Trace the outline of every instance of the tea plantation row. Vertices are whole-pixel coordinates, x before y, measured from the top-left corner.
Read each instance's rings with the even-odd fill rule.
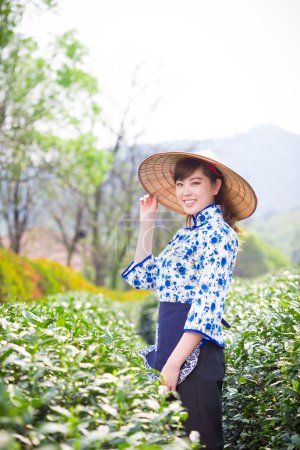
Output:
[[[225,449],[232,450],[284,450],[300,449],[300,333],[299,270],[278,272],[272,275],[266,275],[254,281],[234,279],[231,292],[227,300],[224,316],[231,326],[230,330],[223,328],[226,339],[225,355],[226,359],[226,371],[223,389],[223,408],[225,443]],[[136,324],[137,329],[148,343],[152,343],[155,331],[155,322],[157,315],[157,298],[153,295],[139,305],[138,316],[132,307],[132,319]]]
[[[1,305],[0,310],[0,330],[2,334],[0,352],[0,449],[78,450],[109,449],[168,449],[197,448],[197,444],[186,444],[181,437],[183,433],[181,421],[187,416],[179,401],[168,402],[169,395],[160,384],[149,381],[137,351],[147,341],[152,343],[158,304],[156,296],[151,296],[146,300],[127,304],[109,301],[100,295],[74,293],[53,296],[43,301]],[[300,347],[299,270],[265,276],[255,282],[235,279],[226,306],[224,317],[231,325],[230,330],[224,329],[227,346],[225,350],[227,364],[223,390],[225,450],[246,450],[294,450],[300,448],[300,410],[299,351]],[[136,330],[143,335],[144,340],[136,334]]]
[[[107,300],[98,294],[60,294],[38,302],[7,304],[0,306],[1,345],[0,350],[0,448],[12,450],[23,449],[57,450],[128,449],[170,449],[191,448],[179,437],[184,435],[181,420],[187,415],[178,399],[170,399],[167,389],[159,383],[150,381],[136,351],[138,344],[143,345],[133,326],[126,318],[125,312],[120,311],[118,304]]]

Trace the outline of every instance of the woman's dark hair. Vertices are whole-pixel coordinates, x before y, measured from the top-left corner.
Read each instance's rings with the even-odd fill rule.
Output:
[[[220,169],[215,169],[217,173],[210,169],[215,167],[205,161],[191,157],[187,157],[177,161],[173,175],[173,179],[176,185],[177,180],[183,180],[188,177],[196,170],[199,168],[202,168],[204,174],[210,179],[211,183],[215,183],[218,178],[222,179],[222,184],[217,195],[215,195],[215,203],[220,204],[222,210],[222,214],[226,222],[234,229],[236,233],[241,233],[242,231],[236,224],[237,220],[237,216],[227,195],[226,190],[226,184],[225,180],[219,170]],[[192,223],[192,215],[187,215],[186,226],[191,227]]]

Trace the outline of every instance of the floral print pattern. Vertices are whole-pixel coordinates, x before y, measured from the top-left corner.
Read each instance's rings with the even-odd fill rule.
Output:
[[[202,334],[205,339],[214,342],[221,347],[225,347],[221,324],[226,298],[228,294],[232,278],[237,255],[238,241],[236,233],[223,218],[221,207],[217,202],[209,205],[192,217],[194,223],[192,227],[184,227],[178,230],[162,252],[157,256],[150,254],[142,261],[135,265],[133,260],[121,275],[133,288],[150,290],[155,289],[161,302],[175,302],[190,303],[191,307],[187,316],[183,331],[188,332],[192,331]]]

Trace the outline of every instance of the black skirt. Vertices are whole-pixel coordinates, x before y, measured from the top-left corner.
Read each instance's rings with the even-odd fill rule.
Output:
[[[225,372],[225,362],[224,349],[212,342],[206,342],[206,345],[202,347],[196,367],[186,379],[182,383],[177,385],[176,390],[179,394],[183,406],[187,408],[189,416],[184,423],[185,429],[187,436],[193,430],[199,431],[200,435],[201,443],[206,445],[206,450],[218,450],[223,449],[224,442],[223,438],[222,417],[222,389]]]

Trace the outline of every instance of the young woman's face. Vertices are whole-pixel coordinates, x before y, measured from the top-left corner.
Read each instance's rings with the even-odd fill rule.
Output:
[[[196,214],[210,204],[214,202],[214,197],[218,192],[221,186],[221,180],[217,179],[215,183],[212,183],[208,177],[203,172],[202,168],[197,168],[190,176],[183,180],[177,180],[176,185],[176,195],[179,203],[187,214]]]

